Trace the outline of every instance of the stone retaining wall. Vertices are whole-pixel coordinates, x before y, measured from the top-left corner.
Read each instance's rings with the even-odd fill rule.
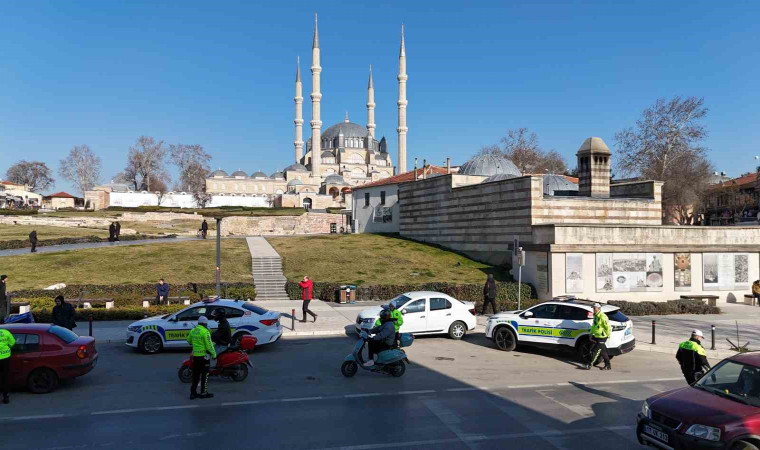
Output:
[[[335,223],[338,230],[341,225],[341,215],[324,213],[306,213],[299,216],[273,216],[245,217],[237,216],[224,218],[221,227],[222,234],[226,236],[231,235],[294,235],[309,234],[330,233],[330,223]]]

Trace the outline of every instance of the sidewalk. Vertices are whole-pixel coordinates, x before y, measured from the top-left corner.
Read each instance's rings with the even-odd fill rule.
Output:
[[[122,246],[138,245],[153,244],[181,242],[191,240],[201,240],[196,237],[178,237],[174,238],[166,238],[146,239],[127,241],[105,242],[97,242],[73,244],[69,244],[46,246],[37,246],[37,253],[43,253],[94,248]],[[30,248],[22,248],[18,249],[0,250],[0,256],[13,256],[18,255],[31,254]]]

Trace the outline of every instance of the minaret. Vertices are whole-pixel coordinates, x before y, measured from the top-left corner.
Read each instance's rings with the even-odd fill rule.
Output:
[[[303,101],[302,92],[302,85],[300,73],[300,57],[297,58],[297,71],[295,85],[295,95],[294,99],[295,103],[295,139],[294,143],[295,151],[295,163],[300,163],[303,156],[303,144],[304,146],[302,131],[302,126],[304,122],[302,112],[302,105]]]
[[[401,32],[401,42],[399,58],[398,89],[399,93],[398,100],[398,158],[397,165],[399,174],[406,172],[406,136],[408,130],[406,120],[406,111],[408,103],[406,99],[406,84],[408,77],[406,71],[406,60],[404,34],[404,28],[402,23]]]
[[[321,71],[320,60],[320,52],[318,38],[318,34],[317,15],[315,13],[315,26],[313,39],[312,60],[311,73],[312,71],[312,91],[311,95],[312,103],[312,119],[310,123],[312,129],[311,146],[311,165],[313,182],[320,182],[321,142],[321,128],[322,124],[320,110],[321,103],[320,82],[320,75]]]
[[[368,132],[370,139],[375,139],[375,126],[376,128],[374,117],[375,102],[374,101],[374,91],[372,73],[372,67],[370,64],[369,71],[369,76],[367,98],[367,126]]]

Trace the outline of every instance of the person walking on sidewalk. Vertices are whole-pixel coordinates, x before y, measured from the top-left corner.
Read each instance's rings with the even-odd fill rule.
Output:
[[[205,239],[207,238],[208,228],[208,224],[206,220],[204,219],[201,225],[201,234],[203,239]]]
[[[30,232],[29,236],[29,240],[31,244],[31,253],[37,252],[36,248],[38,240],[36,230],[34,230]]]
[[[109,226],[109,236],[108,241],[110,242],[114,242],[115,240],[115,225],[112,221]]]
[[[11,349],[15,344],[15,340],[12,334],[7,329],[0,329],[0,390],[3,394],[2,403],[7,404],[9,403],[8,389],[8,380],[10,369],[10,363]]]
[[[492,274],[488,274],[488,277],[484,286],[483,292],[484,300],[482,314],[485,316],[488,305],[490,304],[495,315],[497,313],[495,300],[496,296],[496,284]]]
[[[186,339],[192,346],[192,380],[190,398],[192,400],[198,398],[204,399],[213,397],[213,394],[208,392],[208,375],[210,363],[210,358],[216,359],[217,355],[212,342],[208,328],[208,320],[206,316],[199,316],[197,325],[191,330]],[[201,387],[200,395],[197,390],[199,382]]]
[[[309,304],[312,299],[312,293],[313,283],[308,276],[304,276],[303,281],[299,282],[299,285],[302,289],[302,293],[303,305],[302,303],[303,320],[300,322],[305,322],[308,320],[306,319],[307,313],[313,317],[313,321],[316,322],[317,316],[316,314],[309,310]]]
[[[710,367],[706,357],[706,353],[701,344],[703,337],[701,330],[696,329],[692,331],[690,339],[680,344],[676,354],[676,358],[680,365],[684,377],[689,385],[694,384],[702,373],[706,372]]]
[[[6,289],[7,289],[7,282],[8,278],[7,275],[0,275],[0,323],[4,323],[5,318],[9,313],[9,300]]]
[[[120,240],[120,236],[121,226],[119,221],[116,221],[114,225],[115,229],[115,241],[119,241]]]
[[[598,359],[600,354],[605,364],[602,370],[611,370],[611,365],[606,346],[606,342],[611,333],[611,328],[607,315],[601,311],[601,304],[595,303],[593,307],[594,315],[593,322],[590,331],[590,338],[592,343],[591,352],[592,359],[585,367],[588,371],[599,362]]]

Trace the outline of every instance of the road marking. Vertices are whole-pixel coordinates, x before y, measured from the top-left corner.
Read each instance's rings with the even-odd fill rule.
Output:
[[[25,420],[50,419],[55,418],[61,418],[66,416],[63,414],[52,414],[51,415],[47,415],[25,416],[15,417],[3,418],[6,420],[12,420],[16,421]]]
[[[314,396],[316,397],[311,397],[291,398],[282,399],[279,401],[284,402],[289,402],[306,401],[310,401],[323,399],[325,397],[319,396]]]
[[[101,415],[122,414],[140,412],[152,409],[150,408],[135,408],[133,409],[124,409],[118,410],[102,411],[98,411],[90,413],[90,415]]]
[[[485,390],[484,388],[468,387],[466,388],[454,388],[446,389],[446,392],[467,392],[481,390]]]
[[[154,408],[154,410],[167,410],[188,409],[197,408],[200,406],[198,405],[181,405],[177,406],[173,406],[159,407]]]
[[[408,395],[425,394],[434,393],[437,391],[433,390],[417,390],[415,391],[400,391],[395,394],[398,395]],[[390,396],[393,393],[389,393]]]
[[[224,406],[232,406],[247,405],[260,404],[266,402],[263,400],[252,400],[250,401],[245,401],[229,402],[225,402],[220,405]]]
[[[379,393],[364,393],[360,394],[347,394],[342,397],[347,398],[363,398],[380,396],[384,395],[388,395],[389,394]]]

